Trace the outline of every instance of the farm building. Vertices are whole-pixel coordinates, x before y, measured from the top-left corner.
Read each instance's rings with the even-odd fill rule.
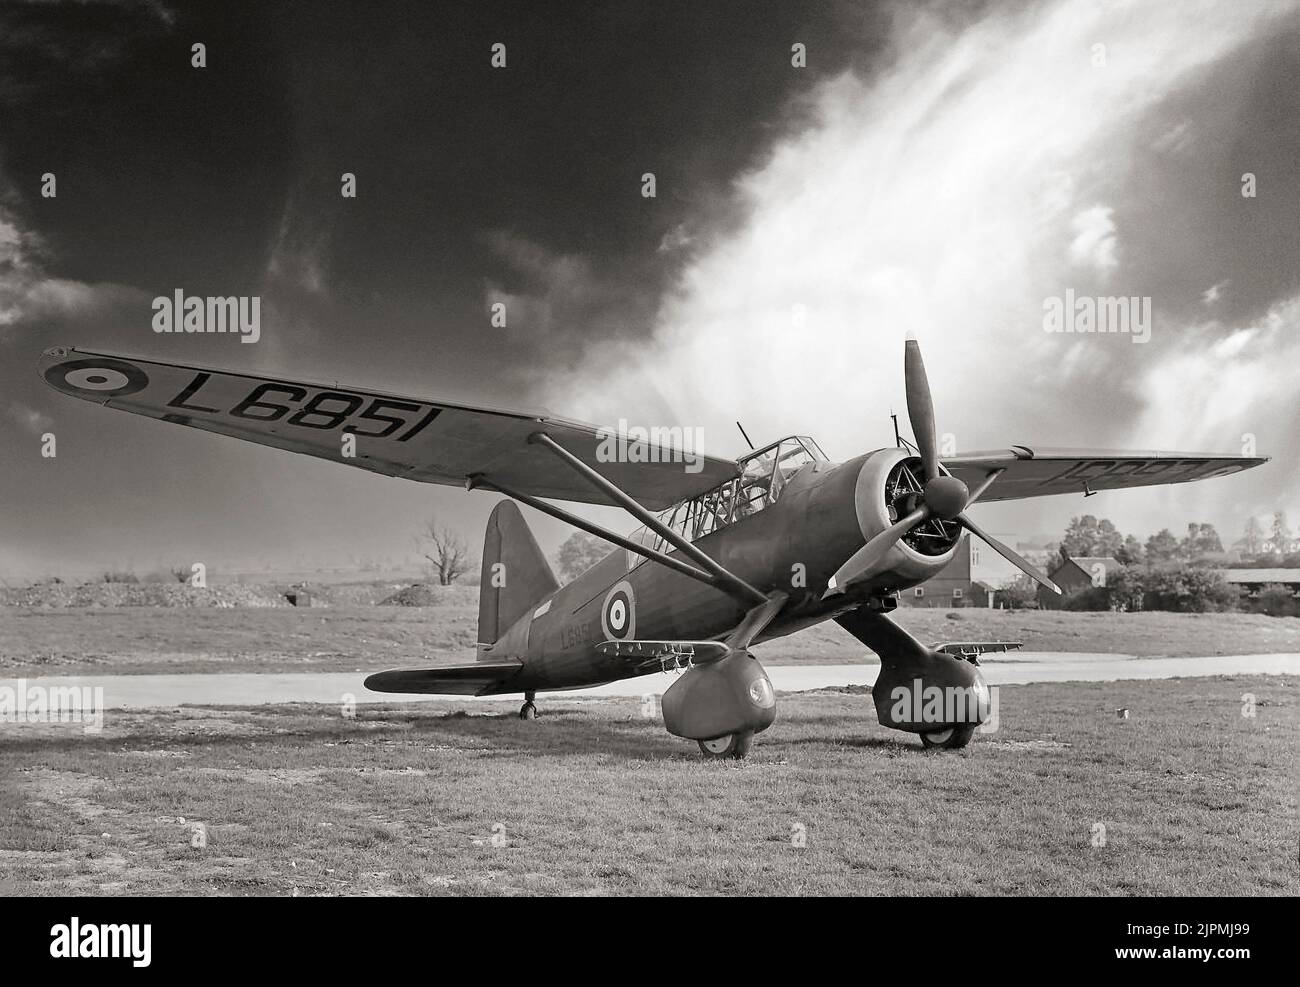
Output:
[[[1099,557],[1080,556],[1067,558],[1047,574],[1062,589],[1063,595],[1058,595],[1043,587],[1038,588],[1038,601],[1041,609],[1059,609],[1065,596],[1094,585],[1105,585],[1112,576],[1123,569],[1123,564],[1111,556]]]
[[[1289,587],[1296,596],[1300,597],[1300,568],[1228,568],[1223,570],[1224,579],[1228,583],[1239,587],[1246,597],[1255,597],[1265,585],[1283,585]]]
[[[964,535],[958,545],[952,560],[939,574],[920,585],[903,591],[899,594],[900,606],[941,607],[988,607],[991,593],[996,607],[996,591],[1019,576],[1019,571],[980,541]]]

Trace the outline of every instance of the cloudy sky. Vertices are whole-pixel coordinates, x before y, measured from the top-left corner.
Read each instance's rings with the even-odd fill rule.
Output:
[[[1011,534],[1055,533],[1085,509],[1138,534],[1210,520],[1231,540],[1249,515],[1300,508],[1300,10],[1286,2],[793,3],[789,2],[187,4],[17,3],[0,8],[0,545],[5,578],[204,559],[212,566],[281,566],[410,556],[412,532],[433,512],[477,539],[495,497],[412,484],[96,408],[46,389],[33,370],[40,351],[56,343],[344,383],[463,403],[542,405],[589,421],[701,426],[709,452],[739,455],[738,418],[756,440],[808,432],[839,460],[892,441],[888,412],[902,409],[902,338],[911,330],[922,341],[942,430],[962,449],[1036,445],[1240,452],[1247,432],[1274,462],[1243,476],[1166,489],[981,507],[987,526]],[[262,341],[152,333],[150,300],[178,290],[262,296]],[[1044,299],[1065,294],[1152,298],[1151,340],[1044,333]],[[568,532],[547,518],[535,526],[548,550]],[[58,435],[57,458],[40,457],[40,434]],[[357,175],[357,199],[339,196],[341,173]],[[489,305],[507,303],[508,327],[490,325]],[[207,67],[191,67],[193,43],[207,45]],[[43,174],[56,175],[57,197],[40,196]],[[506,68],[489,65],[496,42],[506,44]],[[806,45],[807,67],[791,65],[793,44]],[[644,173],[655,174],[657,197],[641,196]],[[1242,197],[1243,174],[1255,175],[1255,197]]]

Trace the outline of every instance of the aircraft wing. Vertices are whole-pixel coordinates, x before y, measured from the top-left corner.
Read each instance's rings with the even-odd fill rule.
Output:
[[[735,461],[698,455],[685,462],[681,450],[665,445],[645,444],[641,463],[600,454],[603,436],[594,425],[555,417],[543,411],[489,409],[388,394],[368,389],[270,377],[58,347],[43,353],[39,371],[46,382],[63,393],[120,410],[420,482],[463,486],[473,474],[536,497],[607,505],[605,497],[546,448],[528,442],[531,433],[542,431],[648,509],[656,512],[714,487],[740,473]],[[344,456],[344,436],[355,436],[355,456]]]
[[[373,692],[419,694],[486,695],[508,690],[502,686],[523,667],[521,660],[510,659],[438,666],[425,669],[404,669],[384,671],[370,675],[364,681],[364,687]]]
[[[1207,453],[1181,453],[1150,451],[1120,451],[1055,449],[1033,449],[1017,446],[1004,451],[968,453],[942,460],[943,466],[973,489],[991,470],[1004,470],[980,498],[979,503],[1072,493],[1083,493],[1125,488],[1186,482],[1230,474],[1258,466],[1268,461],[1266,457],[1235,456]]]

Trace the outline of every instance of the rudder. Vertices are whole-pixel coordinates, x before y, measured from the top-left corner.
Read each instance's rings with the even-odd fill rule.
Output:
[[[493,644],[537,601],[558,589],[559,584],[518,507],[512,500],[502,500],[493,510],[488,521],[482,556],[478,633],[478,643]]]

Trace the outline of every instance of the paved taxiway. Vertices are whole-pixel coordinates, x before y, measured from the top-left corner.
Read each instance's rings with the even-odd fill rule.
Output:
[[[477,701],[472,697],[400,696],[371,693],[363,687],[364,673],[224,673],[220,674],[110,675],[0,679],[0,689],[18,687],[19,682],[46,687],[73,686],[103,689],[104,708],[150,708],[190,704],[213,705],[250,705],[300,702],[337,704],[350,695],[356,703],[430,700]],[[989,685],[1009,685],[1039,682],[1098,681],[1247,674],[1300,674],[1300,654],[1279,654],[1176,658],[1137,658],[1125,655],[1015,652],[1008,655],[986,656],[980,666]],[[788,692],[873,683],[880,668],[878,663],[855,665],[769,665],[765,666],[776,689]],[[672,672],[625,680],[598,687],[555,694],[570,697],[599,696],[642,696],[664,692],[676,678]]]

